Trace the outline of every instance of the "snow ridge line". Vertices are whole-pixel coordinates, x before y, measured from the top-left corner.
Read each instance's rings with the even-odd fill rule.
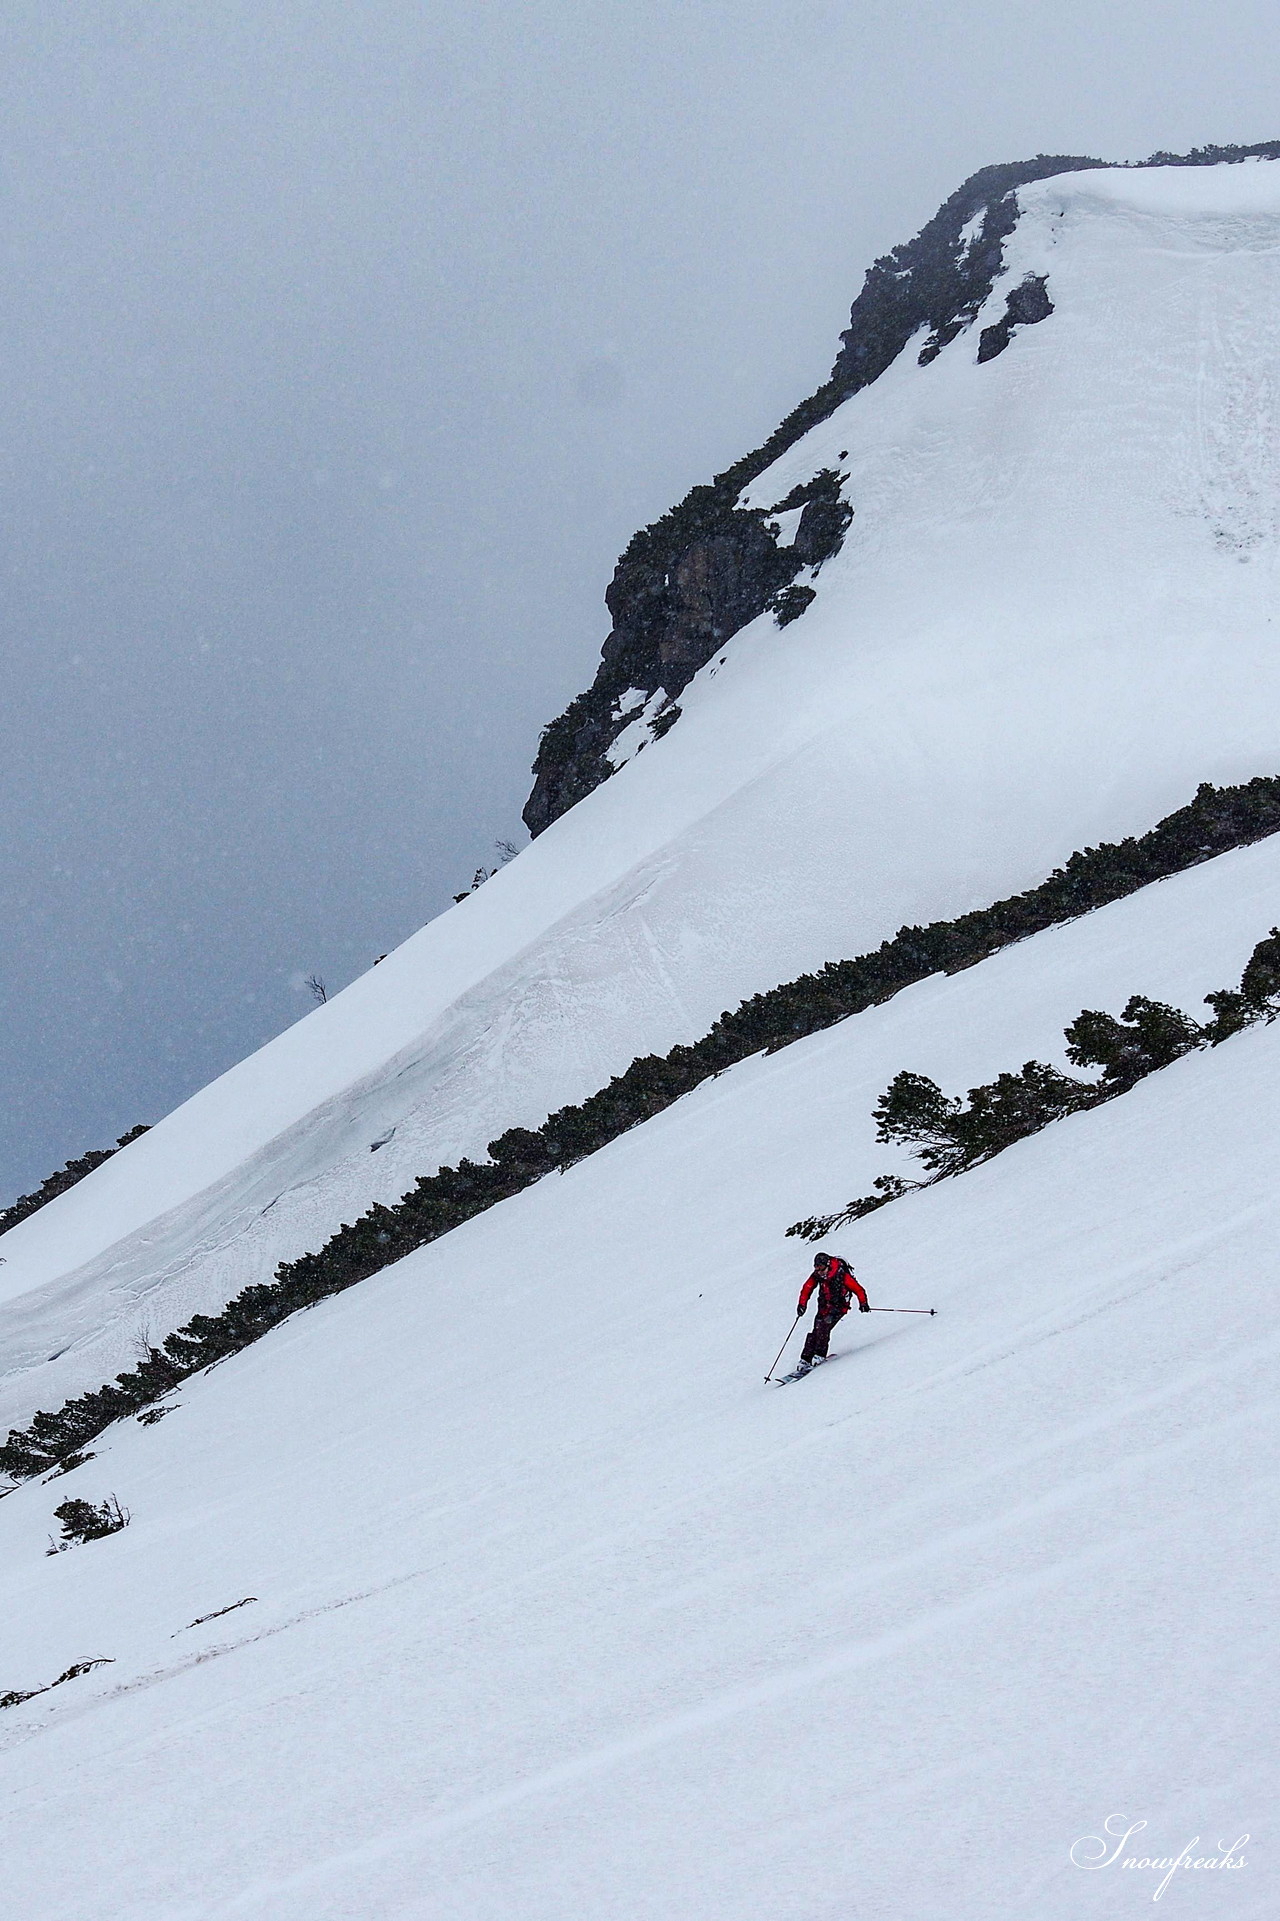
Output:
[[[833,963],[754,997],[722,1015],[705,1037],[662,1056],[643,1056],[584,1103],[563,1107],[535,1130],[516,1127],[489,1143],[489,1162],[468,1161],[422,1176],[395,1206],[376,1204],[354,1224],[343,1224],[320,1250],[279,1265],[274,1281],[245,1288],[217,1315],[197,1314],[116,1381],[67,1401],[57,1413],[36,1412],[26,1430],[12,1429],[0,1452],[0,1468],[16,1481],[48,1472],[116,1422],[161,1399],[186,1378],[246,1347],[299,1310],[352,1286],[552,1172],[564,1171],[744,1058],[780,1048],[884,1001],[930,974],[959,972],[1011,944],[1136,892],[1143,886],[1280,832],[1280,776],[1260,777],[1222,790],[1203,782],[1192,801],[1142,836],[1077,852],[1038,887],[949,921],[905,928],[872,953]]]

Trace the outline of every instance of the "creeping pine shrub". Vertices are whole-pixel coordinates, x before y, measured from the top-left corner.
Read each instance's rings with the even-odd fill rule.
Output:
[[[1129,1000],[1119,1020],[1104,1012],[1085,1010],[1066,1029],[1067,1057],[1074,1065],[1101,1067],[1101,1088],[1108,1093],[1125,1091],[1139,1080],[1205,1043],[1206,1029],[1179,1010],[1136,994]]]
[[[3,1234],[77,1183],[123,1148],[150,1130],[146,1124],[140,1124],[119,1138],[115,1147],[103,1150],[93,1150],[78,1158],[68,1161],[63,1168],[45,1178],[38,1188],[14,1201],[11,1205],[0,1211],[0,1234]]]
[[[62,1538],[55,1542],[51,1536],[48,1554],[60,1553],[75,1545],[103,1538],[126,1527],[131,1519],[129,1511],[122,1508],[114,1493],[99,1505],[83,1499],[68,1499],[55,1509],[54,1516],[61,1524]]]
[[[835,1229],[871,1213],[907,1192],[914,1191],[927,1183],[910,1180],[894,1174],[877,1177],[873,1182],[873,1194],[851,1202],[848,1207],[832,1215],[809,1217],[793,1224],[785,1231],[788,1237],[796,1236],[813,1241],[825,1239]]]
[[[874,1110],[879,1142],[913,1144],[923,1165],[936,1178],[961,1172],[1056,1119],[1094,1102],[1097,1091],[1088,1083],[1075,1080],[1051,1066],[1029,1060],[1017,1074],[1002,1072],[993,1083],[970,1089],[967,1104],[946,1095],[927,1077],[907,1072],[898,1074]]]
[[[787,1228],[787,1235],[817,1241],[906,1193],[966,1170],[1064,1115],[1096,1103],[1102,1097],[1094,1084],[1073,1079],[1050,1065],[1031,1060],[1017,1073],[1004,1072],[992,1083],[970,1089],[966,1101],[947,1095],[930,1077],[905,1069],[896,1076],[873,1110],[878,1142],[911,1146],[927,1172],[925,1181],[912,1181],[893,1174],[876,1178],[873,1192],[832,1215],[810,1217]]]
[[[1205,997],[1216,1017],[1205,1029],[1213,1045],[1261,1019],[1274,1020],[1280,1000],[1280,929],[1273,927],[1267,938],[1258,943],[1243,972],[1239,989],[1219,990]]]
[[[878,1177],[873,1192],[831,1215],[808,1217],[789,1226],[787,1235],[817,1241],[916,1188],[965,1171],[1065,1115],[1088,1108],[1128,1091],[1140,1080],[1198,1048],[1217,1044],[1250,1024],[1275,1019],[1280,1009],[1280,929],[1275,928],[1257,945],[1243,971],[1239,989],[1218,990],[1205,997],[1216,1018],[1203,1026],[1177,1008],[1142,995],[1132,995],[1119,1018],[1098,1010],[1084,1010],[1064,1031],[1071,1064],[1102,1069],[1098,1081],[1077,1080],[1044,1063],[1029,1060],[1017,1074],[1002,1072],[994,1082],[970,1089],[966,1101],[947,1095],[930,1077],[905,1069],[897,1075],[874,1108],[877,1141],[911,1147],[927,1172],[924,1182],[891,1175]]]
[[[0,1709],[16,1706],[95,1670],[102,1665],[114,1664],[114,1657],[99,1657],[75,1662],[52,1682],[42,1687],[29,1690],[8,1690],[0,1693]]]
[[[70,1453],[62,1458],[50,1479],[69,1474],[95,1457],[91,1450],[87,1449]]]

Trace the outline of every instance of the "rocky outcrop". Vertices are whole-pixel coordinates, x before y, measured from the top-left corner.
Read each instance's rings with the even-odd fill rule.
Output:
[[[608,751],[639,705],[661,692],[649,723],[651,738],[660,738],[678,716],[677,697],[693,676],[732,635],[771,606],[784,624],[789,610],[781,598],[803,570],[815,570],[840,547],[853,512],[841,495],[841,475],[826,469],[769,511],[737,506],[741,486],[730,491],[719,484],[694,490],[679,507],[634,538],[619,562],[605,599],[613,621],[595,682],[544,732],[535,769],[535,786],[523,816],[534,836],[615,770]],[[802,508],[792,541],[781,542],[773,515]]]
[[[766,527],[763,514],[733,510],[720,528],[692,541],[665,566],[660,559],[641,559],[620,563],[605,599],[616,623],[602,651],[602,662],[635,686],[644,685],[650,667],[669,695],[675,696],[721,642],[757,614],[779,587],[787,583],[802,564],[798,556],[780,549]]]
[[[771,608],[781,627],[802,616],[814,593],[807,580],[840,547],[857,505],[844,497],[845,476],[827,469],[768,509],[741,506],[742,491],[805,433],[886,370],[912,339],[919,337],[918,359],[925,365],[978,316],[1002,267],[1004,242],[1017,220],[1016,188],[1053,175],[1109,164],[1085,156],[1039,155],[1032,160],[984,168],[965,182],[915,238],[875,262],[867,273],[829,379],[786,418],[764,443],[636,535],[622,555],[605,598],[612,621],[596,679],[542,735],[524,820],[535,837],[615,770],[608,748],[646,702],[651,738],[657,738],[679,717],[675,699],[694,674],[741,628]],[[1016,327],[1041,321],[1053,312],[1043,277],[1030,277],[1008,297],[1005,316],[980,336],[977,358],[986,361],[1005,349]],[[1159,153],[1143,165],[1206,165],[1280,155],[1280,142],[1246,147],[1208,147],[1183,156]],[[803,507],[790,542],[784,539],[774,517]]]
[[[1039,323],[1055,311],[1048,296],[1046,276],[1029,275],[1007,296],[1005,313],[998,322],[983,329],[980,334],[977,361],[982,364],[999,355],[1008,346],[1015,327]]]

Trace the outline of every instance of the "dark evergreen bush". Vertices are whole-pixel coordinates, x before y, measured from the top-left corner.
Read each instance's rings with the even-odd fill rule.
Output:
[[[1274,1018],[1280,998],[1280,929],[1273,928],[1267,938],[1258,944],[1242,976],[1240,988],[1219,990],[1205,997],[1215,1014],[1206,1031],[1209,1039],[1215,1045],[1257,1020]]]
[[[1119,1020],[1103,1011],[1085,1010],[1064,1031],[1072,1064],[1103,1068],[1099,1082],[1080,1082],[1043,1063],[1028,1061],[1018,1074],[1001,1073],[994,1082],[970,1089],[966,1103],[946,1094],[928,1077],[909,1070],[900,1071],[873,1110],[878,1142],[912,1146],[928,1175],[923,1183],[885,1175],[873,1182],[876,1192],[831,1215],[807,1217],[787,1229],[785,1234],[816,1241],[908,1192],[962,1172],[1060,1118],[1128,1091],[1141,1079],[1200,1047],[1215,1045],[1251,1023],[1274,1019],[1280,1008],[1280,928],[1257,944],[1243,972],[1240,990],[1217,990],[1204,998],[1217,1010],[1217,1019],[1204,1027],[1176,1008],[1140,995],[1131,996]]]
[[[68,1161],[61,1169],[47,1177],[36,1190],[20,1197],[0,1212],[0,1234],[4,1233],[75,1185],[125,1146],[149,1130],[147,1124],[139,1124],[120,1138],[115,1148],[104,1150],[91,1150],[81,1157]]]
[[[54,1474],[50,1478],[56,1478],[62,1475],[69,1474],[95,1457],[92,1451],[88,1449],[68,1454],[62,1457]]]
[[[1045,1064],[1029,1060],[1017,1074],[1004,1072],[993,1083],[970,1089],[967,1104],[945,1094],[929,1077],[909,1071],[899,1072],[875,1108],[876,1137],[879,1142],[912,1145],[927,1171],[937,1178],[957,1173],[1001,1151],[1006,1145],[1097,1099],[1096,1090],[1088,1083],[1076,1081]]]
[[[1258,943],[1242,974],[1240,992],[1259,1016],[1273,1011],[1280,996],[1280,928],[1273,927],[1267,937]]]
[[[51,1543],[48,1553],[55,1554],[76,1545],[103,1538],[126,1527],[131,1517],[128,1510],[123,1509],[116,1496],[112,1495],[98,1505],[83,1499],[69,1499],[54,1510],[55,1517],[61,1524],[61,1540]]]
[[[957,1117],[955,1132],[957,1151],[956,1172],[993,1157],[1012,1143],[1042,1129],[1051,1122],[1097,1102],[1097,1090],[1088,1083],[1075,1080],[1050,1065],[1031,1060],[1018,1073],[1002,1072],[993,1083],[970,1089],[967,1104]]]
[[[945,1096],[932,1078],[904,1069],[895,1077],[873,1111],[877,1141],[911,1145],[929,1171],[951,1171],[959,1151],[954,1133],[962,1109],[958,1098]]]
[[[1123,1091],[1139,1079],[1204,1044],[1207,1030],[1179,1010],[1136,994],[1127,1004],[1119,1020],[1105,1013],[1085,1009],[1065,1031],[1067,1057],[1075,1066],[1101,1066],[1103,1084],[1108,1090]]]

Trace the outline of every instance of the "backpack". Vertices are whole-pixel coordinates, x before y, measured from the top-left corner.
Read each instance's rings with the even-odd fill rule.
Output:
[[[843,1291],[843,1300],[837,1297],[835,1305],[842,1305],[846,1312],[855,1289],[852,1284],[852,1271],[847,1262],[840,1257],[831,1257],[834,1261],[834,1272],[829,1272],[820,1286],[825,1286],[834,1290],[838,1285]]]

